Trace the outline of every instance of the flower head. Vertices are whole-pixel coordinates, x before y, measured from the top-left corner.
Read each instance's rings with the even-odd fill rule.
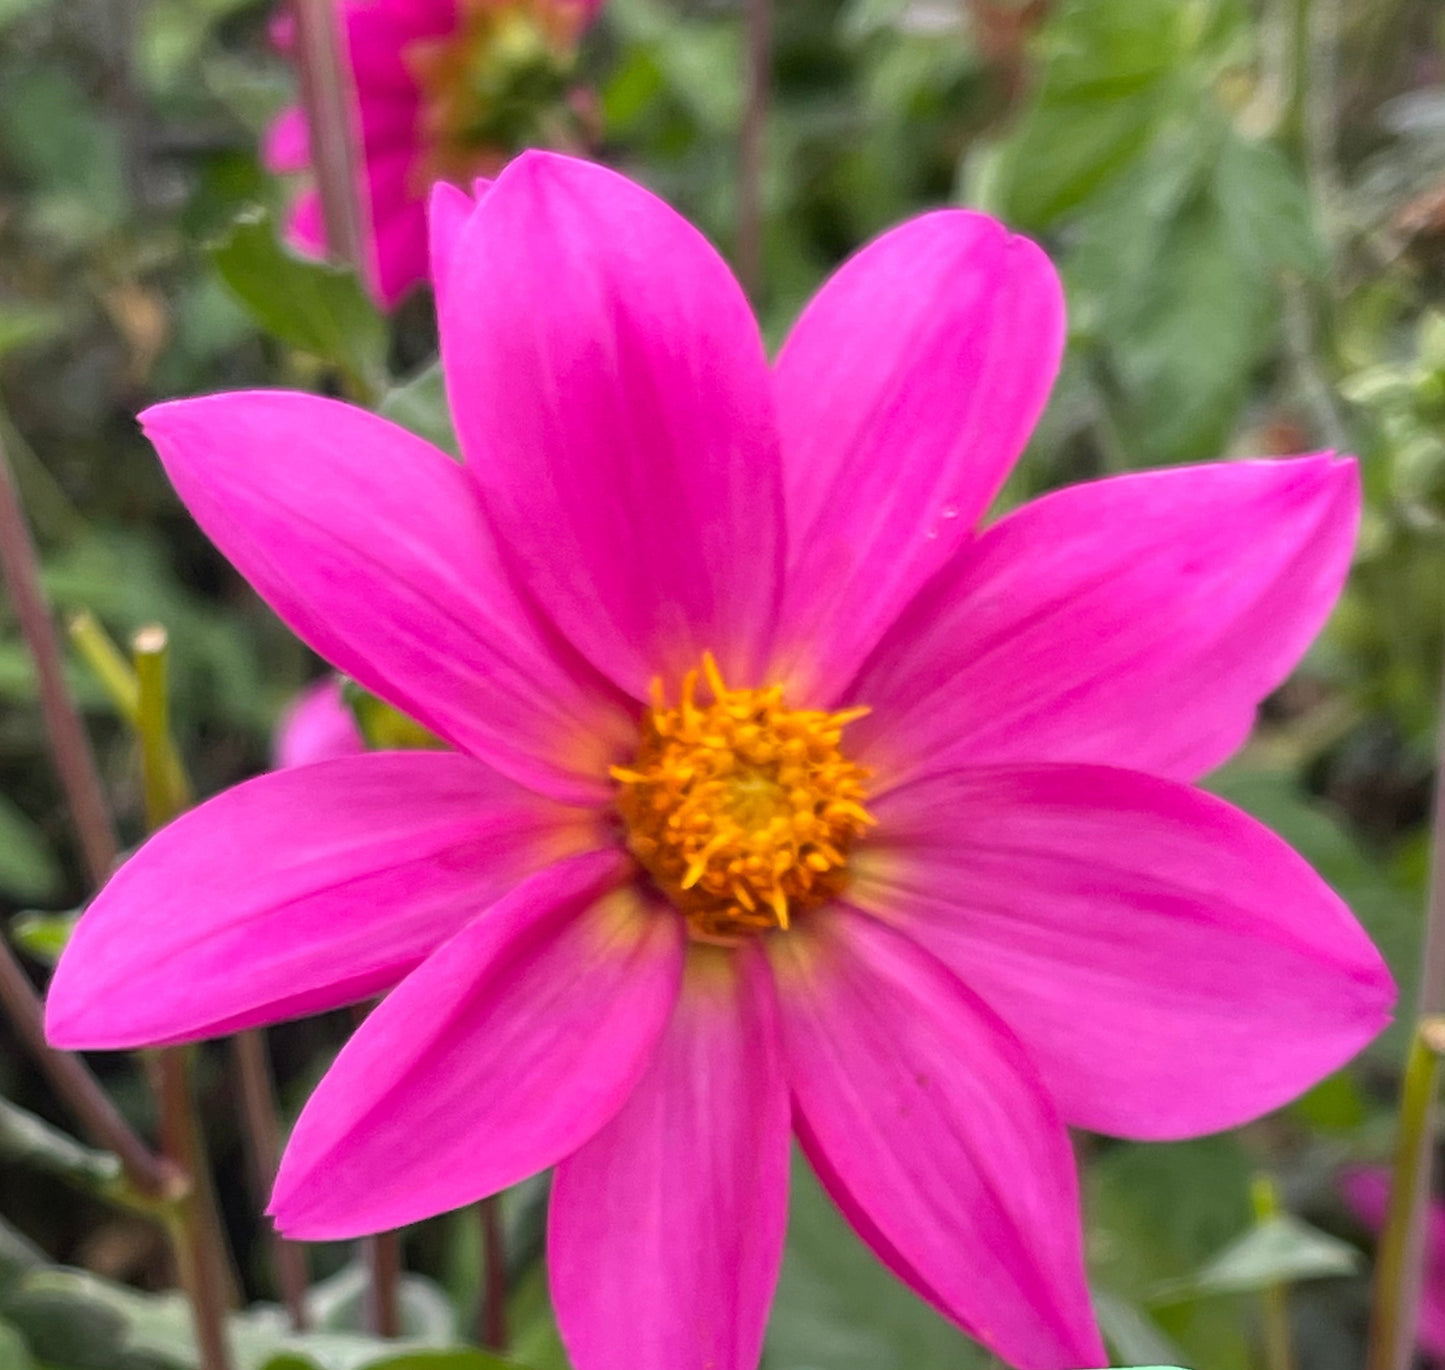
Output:
[[[603,0],[341,0],[339,10],[354,97],[354,121],[361,162],[359,196],[369,234],[366,271],[373,293],[388,307],[429,276],[426,204],[431,186],[441,180],[469,187],[476,178],[493,176],[511,155],[528,146],[574,142],[579,122],[573,94],[578,41]],[[294,105],[283,112],[269,130],[263,154],[269,170],[280,173],[302,171],[310,166],[309,138],[303,109]],[[309,189],[295,202],[287,234],[298,249],[320,255],[326,246],[319,194]],[[282,48],[291,47],[290,25],[284,21],[276,29]]]
[[[342,681],[333,676],[315,682],[297,694],[287,707],[278,724],[273,742],[273,761],[277,768],[296,766],[340,756],[355,755],[365,750],[365,744],[352,711],[344,701]]]
[[[51,989],[48,1025],[57,1044],[97,1048],[188,1040],[388,992],[339,1056],[298,1121],[273,1196],[276,1222],[297,1238],[331,1238],[404,1225],[556,1166],[549,1226],[551,1284],[561,1330],[578,1370],[750,1370],[757,1362],[784,1235],[790,1131],[864,1241],[919,1295],[1024,1370],[1104,1364],[1086,1289],[1069,1124],[1136,1138],[1177,1138],[1230,1126],[1273,1108],[1349,1058],[1387,1021],[1394,990],[1380,958],[1342,903],[1288,846],[1191,781],[1232,752],[1329,611],[1349,560],[1359,496],[1353,462],[1322,456],[1134,474],[1057,492],[982,530],[978,524],[1044,405],[1063,343],[1062,292],[1045,255],[982,215],[949,210],[908,222],[861,251],[824,286],[771,366],[741,290],[703,238],[647,192],[600,166],[533,153],[510,165],[476,205],[439,191],[433,222],[444,365],[465,466],[381,419],[327,399],[261,391],[164,404],[143,417],[179,494],[203,527],[292,627],[339,669],[439,735],[455,752],[372,753],[264,776],[210,801],[150,840],[83,916]]]

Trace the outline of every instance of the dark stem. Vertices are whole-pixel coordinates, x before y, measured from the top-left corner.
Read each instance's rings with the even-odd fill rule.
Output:
[[[295,23],[295,55],[309,136],[313,169],[320,198],[328,247],[333,258],[364,271],[365,245],[358,193],[359,179],[352,115],[352,92],[338,24],[339,7],[330,0],[291,0]]]
[[[401,1268],[400,1234],[390,1231],[363,1239],[363,1252],[370,1275],[367,1308],[369,1328],[378,1337],[389,1339],[397,1338],[401,1332],[399,1312],[399,1288]]]
[[[255,1030],[238,1033],[231,1041],[240,1087],[244,1138],[256,1204],[264,1210],[275,1178],[280,1154],[280,1129],[275,1087],[263,1032]],[[304,1250],[299,1244],[286,1240],[272,1228],[270,1238],[271,1252],[278,1286],[294,1330],[301,1332],[307,1329],[306,1296],[309,1280]]]
[[[168,1159],[192,1179],[192,1186],[179,1205],[170,1229],[178,1271],[190,1305],[202,1370],[230,1370],[233,1364],[226,1327],[229,1272],[211,1222],[214,1211],[204,1179],[202,1148],[192,1106],[187,1048],[168,1048],[152,1056],[153,1086],[161,1107],[160,1130],[163,1149]]]
[[[764,159],[771,75],[772,17],[771,0],[746,0],[746,102],[740,134],[736,255],[739,278],[754,301],[761,287]]]
[[[52,1049],[45,1040],[42,1007],[39,997],[8,944],[0,938],[0,1004],[57,1093],[77,1117],[91,1141],[112,1151],[120,1161],[131,1185],[140,1193],[152,1198],[172,1195],[184,1186],[184,1180],[152,1153],[135,1133],[79,1057]]]
[[[477,1204],[481,1228],[484,1281],[484,1295],[478,1323],[479,1338],[483,1346],[504,1355],[508,1351],[509,1331],[507,1314],[508,1288],[505,1247],[501,1215],[501,1195],[493,1195]]]
[[[64,679],[62,651],[40,587],[37,555],[19,501],[18,492],[4,447],[0,442],[0,566],[27,646],[36,668],[39,696],[51,749],[92,882],[98,886],[108,878],[118,855],[118,846],[97,768],[78,712]]]

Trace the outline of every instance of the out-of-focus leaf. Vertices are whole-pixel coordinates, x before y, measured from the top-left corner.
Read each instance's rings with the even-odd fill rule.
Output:
[[[1123,1360],[1184,1360],[1183,1354],[1147,1315],[1133,1303],[1108,1291],[1096,1289],[1092,1292],[1092,1300],[1102,1334],[1117,1357]]]
[[[19,348],[54,337],[63,327],[64,320],[58,311],[50,307],[13,303],[0,303],[0,357]]]
[[[35,1370],[35,1362],[25,1341],[19,1330],[7,1322],[0,1321],[0,1365],[6,1370]],[[1,23],[4,15],[0,15]]]
[[[68,942],[79,916],[78,911],[55,913],[31,910],[16,916],[11,925],[11,935],[16,944],[31,957],[47,965],[54,965]]]
[[[123,152],[117,128],[99,114],[89,96],[61,66],[43,65],[10,65],[0,76],[0,143],[36,190],[29,207],[39,223],[67,242],[87,242],[112,228],[123,217],[126,205]]]
[[[375,392],[385,382],[386,322],[370,300],[354,271],[298,257],[282,246],[270,216],[260,209],[238,216],[226,237],[210,248],[210,257],[225,281],[260,326],[282,342],[332,363],[357,382]]]
[[[51,897],[61,888],[63,876],[55,855],[41,830],[5,796],[0,795],[0,889],[20,900],[41,900]]]
[[[1034,102],[1018,133],[1007,142],[996,188],[1006,217],[1025,228],[1042,228],[1095,193],[1145,149],[1155,132],[1160,111],[1172,96],[1177,64],[1188,43],[1187,9],[1171,0],[1142,0],[1129,4],[1101,4],[1091,0],[1070,0],[1050,23],[1042,82]]]
[[[358,1370],[514,1370],[516,1363],[473,1348],[461,1348],[449,1350],[425,1350],[405,1351],[367,1362]]]
[[[1088,1166],[1085,1176],[1085,1210],[1089,1216],[1089,1266],[1097,1288],[1141,1310],[1162,1279],[1188,1277],[1253,1223],[1248,1191],[1252,1172],[1236,1138],[1224,1135],[1179,1144],[1114,1144]],[[1251,1370],[1253,1329],[1235,1300],[1218,1299],[1147,1310],[1159,1334],[1178,1349],[1171,1354],[1185,1365],[1207,1365],[1213,1370]],[[1130,1354],[1142,1359],[1166,1353],[1137,1346]]]
[[[0,29],[29,13],[40,8],[49,0],[0,0]]]
[[[110,1153],[91,1148],[9,1101],[0,1097],[0,1158],[54,1175],[90,1193],[116,1202],[132,1202],[119,1159]]]
[[[1325,267],[1324,247],[1317,231],[1305,187],[1297,171],[1274,144],[1232,136],[1222,142],[1215,173],[1215,189],[1229,235],[1241,257],[1271,272],[1289,268],[1307,275],[1318,275]]]
[[[982,1351],[892,1276],[863,1245],[824,1193],[800,1155],[795,1155],[792,1173],[789,1223],[783,1267],[768,1326],[764,1360],[765,1370],[967,1370],[990,1363]]]
[[[405,1273],[401,1278],[398,1291],[398,1303],[402,1335],[437,1346],[447,1346],[457,1339],[456,1313],[441,1288],[429,1279],[413,1273]],[[367,1328],[366,1302],[369,1288],[369,1273],[362,1263],[354,1262],[326,1280],[313,1285],[308,1294],[308,1309],[315,1326],[326,1331],[361,1331]]]
[[[445,387],[445,379],[439,362],[434,362],[386,393],[379,407],[379,413],[429,441],[450,455],[457,456],[460,451],[450,413]]]
[[[1288,1214],[1279,1214],[1264,1221],[1227,1246],[1191,1277],[1163,1282],[1154,1289],[1152,1303],[1161,1304],[1217,1294],[1255,1292],[1274,1286],[1355,1274],[1361,1266],[1361,1255],[1351,1246]]]

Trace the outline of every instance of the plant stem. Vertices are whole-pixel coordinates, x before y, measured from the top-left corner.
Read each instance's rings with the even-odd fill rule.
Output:
[[[108,878],[117,856],[118,846],[95,762],[77,709],[66,685],[59,642],[40,587],[36,551],[19,502],[18,492],[4,447],[0,442],[0,566],[37,674],[40,699],[51,750],[78,836],[85,863],[94,884],[99,885]]]
[[[1421,1281],[1426,1207],[1428,1202],[1440,1053],[1445,1047],[1445,1017],[1433,1013],[1420,1017],[1411,1048],[1403,1085],[1387,1215],[1378,1250],[1374,1281],[1372,1317],[1366,1364],[1368,1370],[1408,1370],[1413,1361]],[[1432,896],[1430,930],[1439,942],[1440,910]],[[1436,871],[1441,865],[1442,848],[1436,846]],[[1430,966],[1427,954],[1427,991],[1436,988],[1428,982]]]
[[[117,1109],[79,1057],[52,1049],[45,1040],[42,1003],[7,942],[0,938],[0,1003],[49,1081],[82,1124],[90,1140],[116,1154],[132,1187],[149,1198],[173,1196],[184,1187],[184,1180],[148,1149]]]
[[[233,1363],[225,1323],[227,1297],[224,1260],[217,1251],[206,1218],[203,1193],[197,1182],[204,1162],[191,1097],[187,1048],[169,1048],[152,1055],[153,1085],[161,1106],[160,1132],[166,1156],[193,1179],[192,1188],[179,1205],[168,1226],[180,1279],[190,1305],[202,1370],[230,1370]]]
[[[401,1268],[400,1234],[390,1232],[377,1234],[363,1240],[363,1254],[370,1273],[367,1309],[370,1330],[378,1337],[389,1339],[398,1337],[401,1332],[398,1297]]]
[[[320,199],[328,247],[332,256],[364,273],[366,251],[358,194],[359,179],[353,125],[350,80],[337,21],[339,7],[331,0],[291,0],[296,29],[295,54],[310,141],[312,163]]]
[[[1285,1284],[1273,1281],[1262,1290],[1265,1340],[1265,1363],[1268,1370],[1295,1370],[1288,1307],[1288,1290]],[[1256,1221],[1262,1225],[1280,1216],[1280,1204],[1278,1191],[1272,1179],[1261,1174],[1254,1181],[1251,1192]]]
[[[232,1048],[241,1088],[243,1130],[257,1204],[264,1209],[276,1174],[280,1152],[280,1132],[274,1082],[263,1032],[255,1030],[238,1033],[232,1038]],[[272,1226],[270,1237],[271,1251],[277,1282],[294,1330],[300,1332],[307,1329],[306,1295],[309,1279],[303,1247],[282,1237]]]
[[[226,1310],[233,1300],[222,1225],[211,1186],[191,1084],[191,1049],[172,1047],[158,1050],[152,1058],[154,1086],[160,1105],[162,1151],[193,1182],[170,1226],[180,1276],[190,1303],[203,1370],[229,1370],[232,1363],[225,1324]],[[132,661],[137,687],[136,713],[147,821],[152,831],[166,824],[184,809],[189,800],[188,787],[176,784],[168,716],[167,633],[161,625],[148,625],[137,632],[132,642]]]
[[[765,147],[771,75],[772,21],[771,0],[746,0],[746,104],[740,133],[736,256],[739,277],[746,291],[755,299],[761,286]]]
[[[508,1351],[509,1333],[507,1313],[508,1287],[504,1237],[501,1219],[501,1195],[494,1195],[480,1201],[478,1211],[481,1227],[484,1280],[484,1298],[478,1322],[479,1338],[484,1347],[504,1355]]]

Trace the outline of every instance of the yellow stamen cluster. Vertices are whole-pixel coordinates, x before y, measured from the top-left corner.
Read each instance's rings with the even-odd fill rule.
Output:
[[[685,676],[678,705],[667,706],[661,681],[655,681],[638,752],[632,764],[612,768],[629,848],[685,917],[695,940],[732,944],[753,933],[788,926],[793,915],[836,896],[846,884],[848,855],[854,841],[875,821],[865,806],[867,771],[848,759],[839,748],[844,727],[869,711],[861,707],[834,713],[786,708],[781,685],[763,689],[728,689],[710,653],[701,669]],[[701,679],[711,694],[710,704],[697,699]]]

